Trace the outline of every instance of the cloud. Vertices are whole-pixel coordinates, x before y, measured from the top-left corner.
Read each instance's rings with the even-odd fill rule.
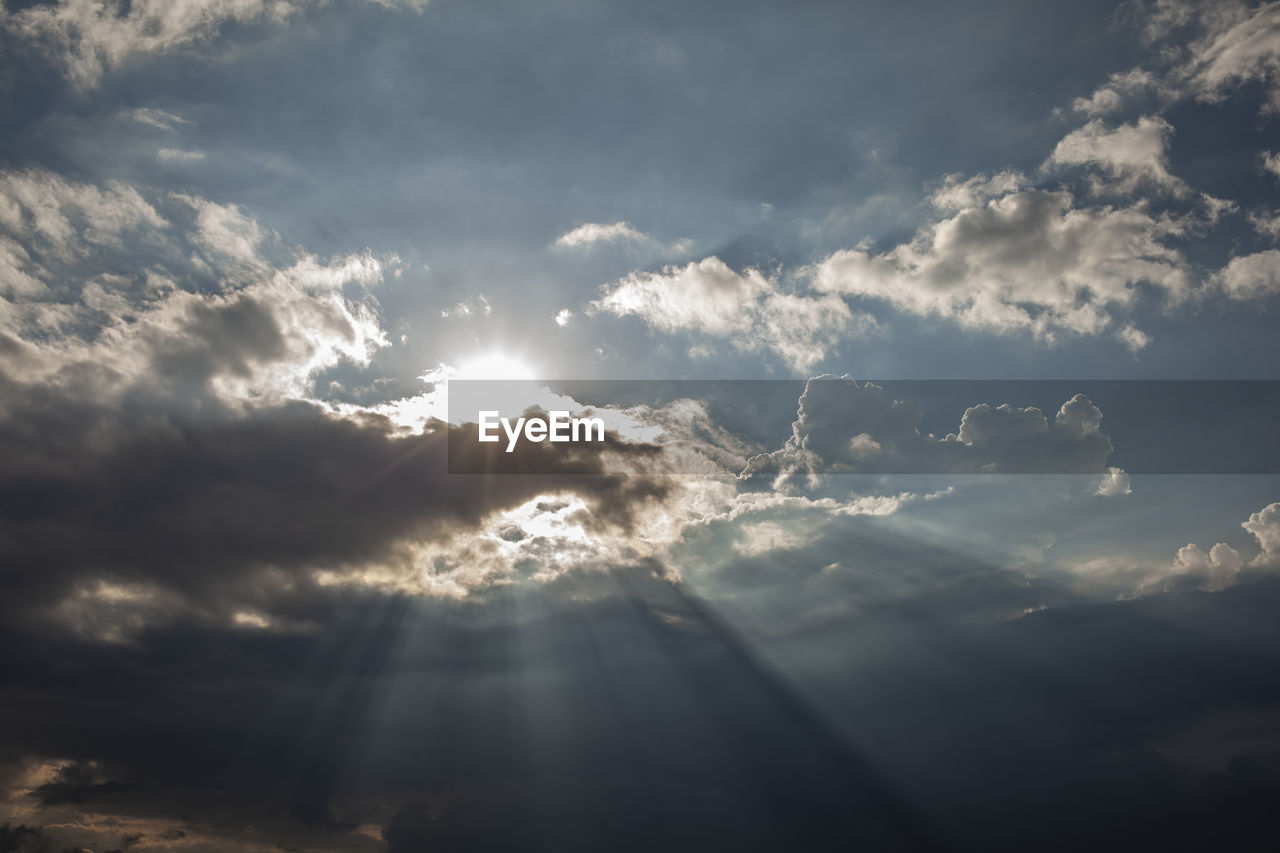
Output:
[[[163,161],[176,162],[198,162],[206,159],[207,155],[205,152],[196,150],[186,150],[170,148],[162,148],[157,150],[157,157]]]
[[[1132,352],[1137,353],[1149,345],[1151,338],[1148,334],[1142,331],[1132,324],[1128,324],[1119,330],[1116,334],[1117,338]]]
[[[1101,119],[1095,119],[1061,139],[1046,162],[1045,166],[1093,165],[1101,169],[1112,181],[1093,180],[1093,192],[1128,194],[1144,184],[1179,195],[1188,193],[1187,185],[1168,172],[1166,151],[1168,139],[1173,133],[1173,126],[1159,116],[1143,116],[1135,123],[1108,128]]]
[[[1008,169],[989,177],[983,173],[965,179],[961,173],[950,174],[945,177],[942,185],[930,195],[930,202],[937,208],[947,211],[954,211],[983,205],[991,199],[1024,189],[1029,183],[1025,175],[1018,170]]]
[[[588,248],[601,243],[627,242],[634,243],[646,241],[650,238],[626,222],[620,221],[612,224],[588,223],[580,225],[559,237],[555,242],[556,246],[564,248]]]
[[[653,329],[666,332],[692,331],[727,340],[738,350],[771,350],[793,369],[803,371],[822,360],[842,337],[869,333],[876,325],[868,315],[852,312],[840,297],[830,294],[789,293],[782,290],[777,281],[754,269],[737,272],[715,256],[680,267],[670,266],[659,272],[636,272],[607,287],[600,298],[591,303],[590,312],[640,317]]]
[[[1280,502],[1276,502],[1254,513],[1239,526],[1252,535],[1260,552],[1251,560],[1246,560],[1240,552],[1228,544],[1220,542],[1212,546],[1207,553],[1194,543],[1189,543],[1179,549],[1172,563],[1144,579],[1134,592],[1140,595],[1189,587],[1209,591],[1220,591],[1235,584],[1248,574],[1257,575],[1274,574],[1280,570]]]
[[[447,318],[452,317],[459,318],[486,317],[492,315],[492,306],[488,298],[482,294],[477,294],[476,296],[462,300],[449,309],[441,309],[440,318]]]
[[[85,254],[95,246],[120,247],[122,238],[127,234],[148,229],[164,229],[168,223],[135,188],[115,181],[102,185],[72,182],[50,172],[29,170],[0,173],[0,226],[14,235],[27,236],[41,241],[41,248],[56,252],[62,259]]]
[[[99,371],[101,389],[127,389],[140,377],[197,395],[211,388],[225,400],[307,395],[315,372],[344,360],[364,365],[387,341],[368,290],[382,281],[383,265],[397,260],[361,254],[324,261],[283,243],[239,208],[188,195],[159,193],[117,183],[99,185],[69,181],[46,172],[0,172],[0,267],[8,270],[7,286],[0,290],[0,341],[9,353],[9,375],[28,383],[42,382],[64,370],[85,370],[88,365]],[[365,293],[362,297],[343,292],[347,284]]]
[[[1106,496],[1127,495],[1132,493],[1130,482],[1128,474],[1118,467],[1109,467],[1107,472],[1103,476],[1095,493],[1100,496]]]
[[[1004,333],[1026,331],[1050,343],[1060,334],[1094,336],[1117,328],[1114,313],[1136,303],[1140,285],[1148,285],[1175,301],[1186,295],[1190,279],[1182,255],[1163,241],[1182,232],[1180,223],[1154,215],[1143,205],[1080,208],[1066,191],[1020,190],[963,209],[951,217],[922,228],[912,241],[878,254],[861,249],[839,250],[816,267],[815,288],[821,292],[880,300],[911,314],[949,318],[966,327]],[[1129,332],[1127,346],[1139,341]]]
[[[270,615],[278,601],[321,583],[355,583],[425,593],[453,569],[433,562],[424,547],[460,559],[456,538],[476,531],[490,515],[551,494],[578,497],[574,524],[590,532],[628,526],[635,506],[663,495],[668,487],[641,477],[624,478],[608,473],[604,458],[647,451],[630,445],[576,445],[569,450],[530,443],[489,460],[487,471],[510,476],[447,476],[446,451],[453,428],[437,422],[421,434],[408,434],[375,414],[341,419],[311,404],[297,402],[235,410],[206,401],[193,410],[155,393],[156,382],[137,387],[122,402],[96,401],[92,375],[58,389],[0,383],[4,414],[0,419],[0,515],[25,532],[2,542],[7,620],[60,612],[83,631],[95,624],[148,624],[157,616],[198,613],[228,619],[245,610]],[[464,564],[451,585],[485,586],[495,579]]]
[[[139,122],[155,128],[171,132],[177,130],[177,125],[190,125],[190,121],[168,111],[151,108],[137,108],[128,113],[129,117]]]
[[[1263,152],[1261,158],[1263,167],[1266,171],[1279,178],[1280,178],[1280,152]]]
[[[222,205],[200,198],[179,194],[177,198],[191,206],[196,211],[195,232],[194,237],[198,244],[243,265],[251,272],[261,271],[266,266],[259,260],[258,249],[265,236],[263,229],[251,218],[234,205]]]
[[[1248,213],[1248,219],[1257,234],[1267,237],[1273,241],[1280,240],[1280,214],[1276,213],[1257,211]]]
[[[1081,97],[1074,99],[1072,106],[1075,111],[1085,114],[1092,118],[1117,111],[1132,97],[1157,86],[1157,78],[1149,72],[1142,69],[1133,69],[1112,74],[1107,83],[1098,89],[1087,98]]]
[[[807,381],[790,437],[782,449],[751,458],[741,475],[744,487],[762,486],[787,493],[823,487],[826,474],[1072,473],[1104,475],[1098,494],[1113,494],[1128,481],[1123,471],[1105,464],[1113,444],[1100,428],[1102,412],[1081,394],[1063,403],[1051,422],[1039,408],[981,403],[966,408],[957,432],[941,438],[919,431],[925,411],[913,402],[896,399],[879,385],[826,376]]]
[[[8,272],[0,296],[0,343],[6,350],[0,381],[0,516],[26,532],[0,543],[10,614],[24,613],[106,639],[124,639],[147,627],[182,617],[275,628],[298,622],[272,608],[300,589],[349,584],[423,592],[446,587],[457,592],[494,582],[493,573],[470,564],[453,569],[431,561],[430,547],[453,559],[462,551],[445,544],[464,533],[483,551],[477,530],[487,518],[546,494],[576,495],[573,527],[597,537],[610,528],[629,529],[633,508],[665,494],[665,487],[639,476],[625,480],[606,471],[603,459],[639,454],[638,444],[549,454],[541,445],[490,461],[487,471],[520,473],[496,486],[486,478],[446,477],[444,453],[451,427],[430,420],[414,435],[366,406],[322,407],[313,402],[315,375],[340,363],[364,367],[387,342],[371,293],[395,258],[362,253],[324,261],[283,241],[240,208],[197,197],[112,184],[72,183],[45,173],[0,173],[0,263]]]
[[[1249,565],[1267,568],[1280,567],[1280,503],[1273,503],[1250,516],[1249,520],[1242,522],[1241,527],[1253,535],[1260,548],[1260,552]]]
[[[1189,0],[1159,0],[1153,4],[1129,6],[1139,9],[1146,40],[1161,47],[1154,57],[1158,68],[1154,76],[1138,68],[1114,77],[1088,100],[1078,99],[1075,105],[1082,113],[1099,114],[1118,107],[1125,97],[1146,88],[1155,88],[1167,101],[1188,96],[1214,104],[1245,83],[1258,80],[1264,85],[1268,100],[1262,111],[1267,114],[1280,108],[1280,7],[1275,2],[1252,5],[1233,0],[1206,3]]]
[[[1263,112],[1280,111],[1280,4],[1272,2],[1251,9],[1239,3],[1228,3],[1200,11],[1200,20],[1205,33],[1190,46],[1191,61],[1181,72],[1198,98],[1212,102],[1223,100],[1228,92],[1246,81],[1260,80],[1267,86],[1269,99]]]
[[[268,21],[283,22],[303,4],[286,0],[137,0],[123,8],[109,0],[61,0],[57,3],[33,5],[18,11],[6,12],[0,20],[6,28],[43,45],[53,59],[63,66],[70,81],[79,88],[96,87],[105,72],[140,56],[165,52],[214,38],[227,23],[248,24]]]
[[[1251,300],[1264,298],[1280,293],[1280,251],[1273,249],[1235,257],[1214,275],[1212,281],[1217,284],[1228,297],[1237,300]]]
[[[31,4],[14,12],[0,7],[0,26],[41,46],[49,57],[63,69],[69,81],[80,90],[97,87],[105,73],[144,56],[161,54],[214,41],[226,25],[281,24],[300,12],[323,4],[324,0],[133,0],[125,5],[112,0],[56,0],[50,3]],[[422,11],[428,0],[365,0],[386,7],[399,7]],[[171,123],[155,111],[138,111],[138,119],[162,128]]]
[[[371,291],[398,259],[361,253],[324,261],[281,240],[241,208],[197,197],[125,186],[69,182],[46,173],[0,173],[0,264],[8,273],[0,293],[0,343],[7,351],[0,378],[0,516],[27,532],[0,544],[12,611],[120,642],[140,631],[181,617],[276,630],[304,622],[274,608],[300,590],[348,585],[456,595],[506,579],[515,562],[493,558],[486,520],[546,495],[573,495],[577,503],[560,533],[514,546],[527,559],[563,565],[601,557],[599,548],[573,554],[562,533],[573,528],[592,541],[614,529],[629,533],[636,507],[666,494],[666,487],[640,475],[626,479],[607,470],[605,461],[643,453],[637,443],[554,453],[538,445],[490,460],[485,471],[519,473],[496,486],[485,477],[447,477],[445,450],[452,427],[427,419],[412,433],[378,413],[377,407],[318,405],[314,400],[316,375],[336,365],[366,366],[387,341]],[[551,524],[537,512],[524,522],[532,528]]]
[[[1017,169],[971,176],[948,174],[928,200],[947,217],[921,227],[912,241],[878,253],[861,246],[833,253],[814,268],[814,285],[818,291],[883,301],[907,313],[951,319],[968,328],[1003,333],[1026,331],[1051,344],[1062,334],[1093,336],[1110,333],[1135,354],[1150,344],[1150,335],[1122,315],[1133,309],[1141,291],[1149,290],[1173,306],[1192,293],[1192,269],[1175,243],[1238,209],[1236,203],[1193,190],[1169,169],[1168,146],[1175,129],[1164,116],[1153,112],[1116,125],[1101,117],[1125,109],[1134,98],[1153,91],[1166,104],[1189,95],[1217,101],[1239,84],[1258,79],[1267,85],[1274,109],[1280,90],[1280,2],[1252,9],[1240,3],[1194,4],[1172,0],[1141,9],[1150,40],[1160,41],[1192,31],[1188,41],[1164,46],[1151,69],[1135,68],[1114,74],[1088,98],[1077,98],[1072,107],[1091,121],[1061,138],[1042,166],[1042,173],[1084,166],[1093,194],[1131,197],[1111,205],[1085,206],[1063,189],[1036,187]],[[1207,282],[1231,298],[1256,298],[1274,291],[1268,253],[1238,257]],[[1142,190],[1177,198],[1196,197],[1199,213],[1154,213],[1148,201],[1131,199]],[[1248,216],[1258,232],[1273,237],[1279,227],[1271,214],[1255,211]],[[1264,153],[1262,165],[1270,171],[1271,159]]]
[[[553,248],[565,250],[586,251],[608,245],[620,245],[632,249],[643,247],[670,257],[689,256],[694,244],[689,238],[679,238],[666,245],[649,234],[643,233],[627,222],[621,221],[611,224],[587,223],[580,225],[562,235],[552,244]]]

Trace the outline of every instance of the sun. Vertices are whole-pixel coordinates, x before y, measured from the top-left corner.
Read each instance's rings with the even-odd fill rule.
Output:
[[[489,380],[493,379],[512,380],[532,380],[537,376],[534,367],[526,358],[506,354],[499,351],[493,351],[467,360],[460,363],[454,378],[466,380]]]

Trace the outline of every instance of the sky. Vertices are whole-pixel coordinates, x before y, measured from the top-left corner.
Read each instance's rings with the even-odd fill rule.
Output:
[[[0,853],[151,851],[996,850],[1271,850],[1280,786],[1280,334],[1280,3],[1168,0],[1069,3],[341,0],[3,0],[0,25]],[[603,419],[604,442],[478,445],[475,421],[488,408],[516,417],[559,410]]]

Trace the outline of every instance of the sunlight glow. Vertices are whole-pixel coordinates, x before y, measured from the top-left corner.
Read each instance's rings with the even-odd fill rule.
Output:
[[[489,380],[493,379],[514,380],[530,380],[536,378],[536,372],[532,364],[526,359],[516,356],[508,355],[498,351],[493,351],[470,359],[461,363],[452,378],[468,380]]]

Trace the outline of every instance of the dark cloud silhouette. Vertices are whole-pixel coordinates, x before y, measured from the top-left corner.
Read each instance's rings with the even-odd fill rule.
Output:
[[[515,454],[494,453],[483,468],[499,478],[448,475],[445,462],[450,428],[439,422],[422,435],[404,435],[378,415],[339,419],[311,404],[296,402],[238,412],[207,401],[197,410],[176,410],[138,388],[117,408],[77,396],[0,380],[4,412],[0,419],[0,513],[15,533],[0,545],[7,595],[3,609],[15,620],[54,603],[80,583],[96,580],[157,586],[179,592],[197,610],[216,613],[262,597],[264,590],[308,585],[315,569],[358,572],[369,562],[388,559],[399,545],[446,536],[479,523],[488,514],[546,493],[571,493],[587,499],[595,525],[626,525],[634,508],[665,493],[667,485],[645,478],[610,474],[601,453],[653,455],[655,448],[615,442],[561,449],[526,442]]]
[[[1280,588],[1273,580],[1212,595],[1178,594],[1134,602],[1064,606],[1007,623],[973,618],[964,605],[998,594],[1017,604],[1019,584],[934,554],[937,595],[917,597],[886,588],[853,618],[823,622],[801,617],[807,596],[831,600],[831,589],[777,586],[767,635],[741,611],[717,612],[710,599],[657,580],[644,565],[616,574],[611,593],[573,604],[572,582],[492,594],[485,605],[346,594],[320,634],[281,634],[174,625],[145,632],[134,645],[105,645],[69,635],[24,648],[11,629],[4,638],[0,755],[38,754],[78,758],[31,795],[48,815],[63,807],[117,818],[124,833],[135,821],[180,818],[201,838],[228,822],[261,821],[281,842],[307,849],[336,849],[375,825],[391,850],[589,850],[605,842],[618,849],[846,849],[858,840],[868,849],[1023,850],[1030,835],[1041,849],[1129,849],[1147,839],[1170,850],[1200,849],[1218,833],[1232,849],[1263,849],[1277,785],[1280,695],[1256,677],[1277,664],[1273,611]],[[1236,739],[1204,735],[1213,709],[1247,709]],[[920,568],[931,564],[925,554],[887,537],[877,547]],[[972,590],[956,594],[962,576]]]

